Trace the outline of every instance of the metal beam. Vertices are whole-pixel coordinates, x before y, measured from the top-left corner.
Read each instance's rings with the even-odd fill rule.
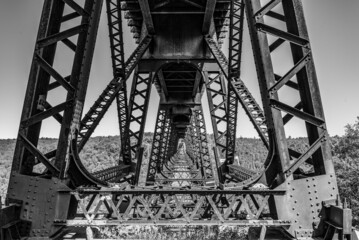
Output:
[[[209,34],[211,26],[214,12],[216,4],[216,0],[207,0],[206,7],[204,15],[202,30],[203,35],[205,35]]]
[[[148,0],[141,0],[137,1],[139,2],[143,18],[143,20],[146,26],[148,33],[152,35],[155,34],[155,30],[154,25],[152,20],[151,11],[148,2]]]
[[[157,74],[157,77],[159,81],[162,88],[163,92],[166,97],[168,97],[168,92],[165,80],[164,78],[162,69],[160,69]]]

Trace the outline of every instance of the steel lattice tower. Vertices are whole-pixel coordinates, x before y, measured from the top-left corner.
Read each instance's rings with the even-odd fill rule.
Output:
[[[1,211],[1,234],[4,239],[18,239],[23,236],[32,239],[51,239],[60,236],[64,228],[83,226],[143,224],[170,225],[231,225],[251,227],[251,238],[323,238],[328,239],[349,237],[351,233],[351,210],[340,202],[329,141],[310,43],[300,0],[45,0],[43,8],[25,98],[16,145],[5,207]],[[113,102],[117,105],[121,147],[118,165],[91,174],[84,166],[79,154]],[[106,9],[110,43],[113,77],[90,109],[84,113],[84,105],[101,13],[104,4]],[[234,164],[236,137],[239,105],[243,108],[268,151],[268,156],[259,172]],[[261,99],[256,101],[241,76],[243,29],[248,28],[255,62]],[[154,85],[160,97],[152,145],[148,159],[143,159],[143,141],[152,85]],[[42,123],[52,117],[61,125],[56,149],[43,153],[38,146]],[[291,121],[300,121],[305,127],[305,136],[308,140],[308,148],[302,153],[288,147],[287,133]],[[54,64],[60,44],[72,51],[65,61],[72,63],[66,74],[61,74]],[[138,46],[129,57],[125,58],[123,29],[125,20]],[[208,138],[202,102],[208,103],[213,134],[213,149]],[[49,100],[55,89],[64,91],[66,95],[63,102],[53,106]],[[284,71],[273,53],[291,58],[290,67]],[[288,89],[297,102],[288,101]],[[228,38],[228,54],[223,49]],[[264,188],[256,188],[260,182]]]

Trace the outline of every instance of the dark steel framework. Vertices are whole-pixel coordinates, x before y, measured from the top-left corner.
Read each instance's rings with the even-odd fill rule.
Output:
[[[293,238],[322,237],[328,239],[350,237],[351,210],[340,203],[318,84],[302,7],[301,0],[211,0],[189,1],[106,0],[113,78],[81,120],[103,0],[45,0],[30,73],[15,151],[5,208],[1,209],[0,236],[6,239],[56,237],[63,227],[133,224],[181,225],[237,225],[255,227],[260,239],[266,238],[267,229],[277,229]],[[92,174],[84,167],[78,154],[83,148],[115,99],[117,105],[121,147],[121,156],[117,165]],[[254,171],[235,164],[236,142],[238,103],[242,106],[269,152],[262,169]],[[263,107],[259,105],[241,78],[242,37],[246,13]],[[160,100],[152,145],[148,162],[144,159],[142,143],[153,83],[157,90]],[[59,140],[55,151],[42,153],[38,146],[42,124],[51,116],[60,123]],[[288,148],[286,132],[294,119],[303,123],[309,146],[305,151],[301,152]],[[128,25],[138,46],[126,61],[124,55],[123,18]],[[213,149],[210,148],[202,105],[205,89],[213,131]],[[66,60],[70,65],[65,75],[57,70],[56,58],[62,51],[62,47],[70,50]],[[281,55],[291,56],[292,63],[285,72],[272,56],[275,51]],[[64,92],[63,101],[54,106],[49,101],[54,89]],[[228,25],[228,60],[221,49]],[[126,85],[133,71],[132,87],[128,97]],[[298,102],[288,101],[288,89]],[[257,189],[259,182],[264,188]]]

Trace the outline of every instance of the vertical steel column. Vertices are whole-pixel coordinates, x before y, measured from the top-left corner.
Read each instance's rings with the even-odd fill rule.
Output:
[[[164,134],[168,111],[165,110],[167,109],[161,109],[161,105],[158,110],[156,124],[153,137],[151,154],[149,160],[148,166],[147,177],[146,182],[149,183],[149,182],[154,183],[156,174],[159,170],[160,165],[160,161],[164,160],[160,158],[161,154],[164,150],[163,148]]]
[[[235,0],[230,2],[230,18],[229,41],[229,50],[228,73],[228,80],[238,82],[235,80],[239,80],[240,75],[242,47],[243,24],[244,20],[244,7],[241,0]],[[232,84],[228,84],[227,107],[228,114],[227,115],[227,125],[226,160],[225,165],[233,164],[235,152],[236,140],[237,114],[238,116],[238,101],[237,97],[236,92]]]
[[[120,74],[119,75],[120,70],[116,68],[114,71],[115,77],[106,87],[102,93],[95,102],[89,110],[85,115],[81,121],[80,130],[78,138],[78,151],[80,151],[87,142],[90,137],[104,116],[114,100],[117,97],[120,102],[121,126],[126,126],[125,120],[122,116],[127,110],[122,107],[128,103],[123,102],[126,97],[124,89],[126,85],[126,81],[130,76],[133,70],[137,65],[150,43],[152,38],[150,36],[146,36],[140,43],[128,59],[125,64],[124,77]],[[121,34],[119,32],[113,35]],[[51,152],[47,154],[51,156]],[[120,96],[116,96],[120,93]],[[122,145],[121,148],[123,150]]]
[[[171,128],[171,133],[169,139],[169,145],[168,156],[168,160],[172,159],[171,158],[175,153],[177,149],[176,142],[177,136],[177,132],[173,124],[173,122]]]
[[[202,160],[201,150],[200,138],[199,134],[198,129],[196,126],[196,122],[195,120],[196,114],[193,109],[192,111],[192,115],[190,124],[190,129],[189,133],[190,135],[191,145],[189,146],[189,150],[195,154],[193,154],[194,162],[195,160],[197,164],[197,168],[201,170],[201,174],[204,179],[204,177],[205,175]]]
[[[259,0],[246,1],[247,5],[246,9],[248,18],[249,29],[253,44],[254,54],[262,96],[263,104],[265,110],[270,138],[274,138],[277,155],[277,167],[267,174],[271,176],[268,180],[272,181],[276,174],[286,177],[290,176],[305,162],[313,164],[316,175],[333,172],[333,167],[330,154],[324,117],[314,65],[311,55],[310,45],[304,19],[302,6],[300,1],[295,0],[285,1],[274,1],[264,6],[261,5]],[[305,122],[307,129],[307,134],[310,146],[305,153],[298,156],[294,163],[290,163],[284,125],[294,117]],[[275,68],[271,54],[285,43],[289,43],[291,51],[286,51],[293,57],[293,67],[282,76],[275,74]],[[279,98],[279,95],[285,86],[299,91],[300,102],[293,106],[289,105]],[[273,18],[278,21],[285,23],[285,27],[271,26],[270,23],[266,23],[263,17],[266,15]],[[283,8],[284,15],[276,12],[272,9],[279,6]],[[268,33],[276,39],[269,45],[267,38]],[[284,116],[282,119],[282,113],[288,113]],[[297,80],[292,80],[295,76]]]
[[[55,164],[61,171],[60,177],[64,179],[66,172],[66,161],[64,160],[68,158],[70,139],[75,137],[73,136],[75,129],[79,131],[82,110],[85,99],[94,50],[102,6],[103,1],[86,1],[84,10],[90,14],[87,17],[83,17],[81,24],[85,26],[87,25],[87,31],[81,32],[79,33],[77,46],[73,66],[69,83],[74,86],[77,91],[67,95],[67,100],[73,98],[77,98],[75,107],[65,110],[63,114],[63,120],[60,132],[60,135],[55,160]]]
[[[142,142],[147,113],[151,90],[152,84],[152,73],[141,73],[136,69],[133,80],[132,87],[129,104],[129,114],[128,125],[126,131],[125,136],[129,138],[130,142],[126,147],[126,151],[131,153],[131,158],[134,159],[138,148],[141,146]]]
[[[283,182],[284,170],[290,165],[290,159],[282,120],[281,116],[281,112],[277,109],[270,107],[270,99],[278,100],[278,94],[274,93],[268,96],[268,89],[275,84],[275,80],[268,41],[265,33],[257,30],[257,20],[254,15],[261,9],[260,0],[248,0],[246,4],[247,19],[249,28],[250,35],[252,40],[253,52],[256,65],[259,84],[260,87],[264,110],[267,122],[269,142],[272,143],[271,139],[274,139],[275,145],[269,147],[275,148],[277,152],[276,158],[276,163],[277,167],[273,167],[267,174],[267,180],[269,183],[273,182],[278,173],[281,177]],[[259,21],[263,23],[263,19]]]
[[[203,112],[201,107],[198,108],[194,109],[194,117],[197,130],[197,133],[199,137],[199,148],[202,162],[204,177],[204,179],[208,179],[214,180],[218,183],[218,179],[215,179],[214,171],[218,169],[215,167],[213,159],[211,159],[209,153],[207,135]]]
[[[293,61],[299,65],[303,60],[308,62],[306,63],[304,68],[297,73],[297,79],[301,100],[303,107],[303,111],[324,121],[325,120],[318,83],[313,57],[311,55],[311,50],[310,45],[303,47],[292,42],[290,45],[292,53]],[[282,1],[284,13],[286,20],[288,31],[288,33],[301,38],[309,40],[309,38],[304,16],[302,2],[297,0],[291,1]],[[313,164],[316,174],[333,173],[334,171],[329,141],[323,141],[321,144],[321,149],[313,154],[312,158],[314,159]],[[308,121],[306,121],[306,125],[309,143],[311,146],[322,136],[328,134],[324,122],[323,125],[318,127],[312,124]]]
[[[168,125],[168,132],[166,138],[166,145],[164,158],[164,162],[168,162],[170,155],[169,157],[170,141],[171,135],[173,130],[172,125],[172,119],[170,116],[167,123]]]
[[[53,1],[49,0],[45,1],[38,34],[32,66],[30,72],[28,87],[27,89],[18,138],[14,155],[13,166],[12,170],[18,172],[26,174],[31,174],[33,166],[38,163],[37,160],[43,163],[53,175],[61,178],[65,178],[66,168],[66,161],[68,153],[70,140],[79,129],[79,124],[86,93],[88,80],[92,61],[93,53],[101,11],[102,0],[96,1],[86,0],[83,7],[73,1]],[[54,164],[50,163],[48,157],[37,149],[37,145],[41,128],[42,121],[52,116],[61,123],[61,128],[57,147],[56,158]],[[60,41],[74,52],[73,59],[68,60],[74,63],[68,76],[62,76],[53,66],[56,52],[56,48]],[[50,91],[60,86],[64,88],[67,93],[66,101],[54,107],[47,101],[47,96]],[[63,9],[67,6],[75,12],[63,16]],[[67,25],[74,25],[66,30],[61,31],[61,25],[66,22]],[[69,38],[77,35],[77,43],[73,43]],[[81,23],[71,21],[76,18],[81,18]],[[50,83],[52,77],[55,81]],[[62,116],[59,112],[63,112]]]
[[[229,66],[228,61],[216,41],[211,38],[205,38],[205,39],[209,48],[216,60],[224,75],[228,79],[228,83],[231,87],[236,95],[238,100],[247,114],[254,127],[258,133],[264,144],[267,148],[269,145],[268,140],[268,136],[266,122],[264,113],[259,105],[249,90],[244,83],[240,78],[229,78],[228,72]]]
[[[44,45],[40,45],[41,40],[59,33],[61,25],[61,19],[63,14],[64,6],[63,2],[47,0],[44,4],[37,37],[34,54],[31,67],[30,72],[21,119],[14,155],[12,166],[12,172],[19,172],[25,174],[31,174],[33,166],[36,164],[34,154],[31,152],[38,151],[37,146],[41,129],[42,121],[38,121],[28,126],[23,126],[25,120],[42,113],[45,109],[44,102],[45,104],[48,93],[48,88],[51,75],[46,70],[42,68],[37,59],[41,59],[50,66],[53,64],[56,51],[57,44]],[[59,174],[59,170],[57,167],[55,171],[51,171],[55,176]],[[34,146],[29,149],[24,143],[28,142],[32,145],[26,144],[29,146]]]
[[[121,12],[121,4],[119,0],[106,0],[106,4],[107,12],[109,33],[111,54],[113,73],[114,78],[120,77],[125,78],[126,74],[125,69],[125,60],[123,44],[122,19]],[[129,138],[125,136],[125,130],[128,123],[128,113],[127,94],[126,81],[124,81],[121,89],[116,95],[116,100],[118,116],[121,144],[121,153],[123,160],[125,164],[129,164],[131,161],[131,154],[125,151],[126,147],[124,146],[129,145]]]
[[[226,150],[227,122],[227,96],[226,89],[225,80],[221,72],[217,71],[218,72],[204,72],[208,103],[211,116],[214,137],[216,146],[220,148],[221,152]]]
[[[161,172],[163,169],[163,165],[166,161],[167,162],[168,149],[169,139],[171,131],[171,117],[169,111],[169,110],[166,111],[165,122],[163,132],[163,138],[161,144],[161,149],[159,159],[161,160],[159,161],[160,165],[159,168]]]

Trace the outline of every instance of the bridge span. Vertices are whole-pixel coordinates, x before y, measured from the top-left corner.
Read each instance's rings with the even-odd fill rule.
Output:
[[[263,239],[273,237],[268,233],[277,230],[275,238],[309,239],[320,238],[326,239],[349,238],[351,234],[351,211],[345,203],[341,205],[311,48],[304,17],[301,0],[50,0],[45,0],[34,51],[12,166],[6,204],[0,211],[1,239],[52,239],[67,228],[77,226],[153,225],[230,225],[250,227],[255,233],[252,238]],[[94,173],[87,169],[79,154],[112,104],[117,106],[121,147],[117,165]],[[83,109],[89,79],[101,14],[107,15],[113,77],[89,110]],[[239,149],[236,136],[243,126],[237,125],[239,106],[243,109],[253,126],[268,152],[261,168],[255,171],[236,165],[233,160]],[[246,85],[247,79],[242,79],[241,69],[243,33],[248,33],[253,54],[261,98],[257,101]],[[59,138],[56,148],[48,152],[42,152],[38,146],[42,124],[53,118],[59,123]],[[300,122],[304,127],[303,135],[308,138],[308,148],[301,152],[288,146],[286,131],[294,126],[291,122]],[[157,114],[152,144],[148,159],[143,157],[144,129],[148,116]],[[157,113],[148,111],[152,86],[156,89],[160,99]],[[60,59],[70,64],[69,69],[58,69],[57,62],[64,48],[71,53]],[[135,41],[138,45],[130,56],[125,56],[124,41]],[[211,121],[213,140],[208,137],[205,119]],[[288,59],[290,67],[285,69],[277,57]],[[132,39],[123,35],[123,27],[131,28]],[[210,115],[206,118],[202,109],[208,105]],[[55,96],[63,101],[55,104],[50,100]],[[57,96],[58,92],[64,93],[63,99]]]

